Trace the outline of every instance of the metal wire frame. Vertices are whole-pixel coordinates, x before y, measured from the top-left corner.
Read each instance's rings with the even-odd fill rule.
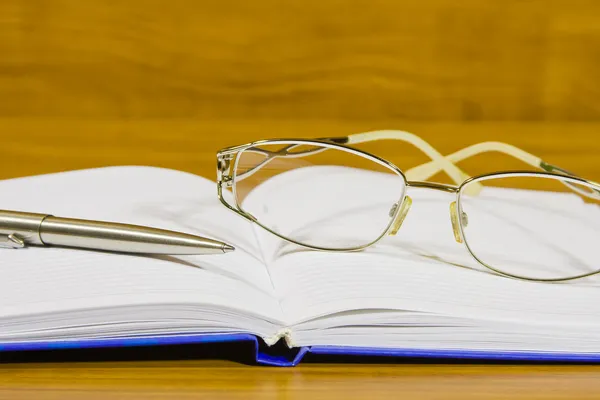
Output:
[[[413,202],[406,193],[408,187],[425,188],[455,194],[456,198],[451,205],[451,219],[456,241],[464,244],[469,253],[479,264],[500,275],[529,281],[550,282],[564,281],[582,278],[600,273],[600,268],[596,271],[571,277],[557,278],[533,278],[511,274],[495,268],[484,262],[473,252],[466,239],[461,198],[462,193],[476,195],[481,190],[481,182],[490,179],[512,177],[538,177],[556,179],[578,193],[595,200],[600,200],[600,184],[574,175],[563,169],[551,165],[513,146],[497,142],[491,142],[475,145],[445,157],[427,143],[415,135],[402,131],[377,131],[341,137],[310,139],[296,138],[268,139],[225,148],[217,152],[217,192],[219,199],[226,207],[274,235],[288,242],[308,248],[321,251],[340,252],[361,251],[377,243],[384,237],[397,231],[408,211],[404,204]],[[404,188],[388,224],[377,238],[364,245],[348,248],[328,248],[306,244],[287,237],[265,226],[252,215],[243,209],[237,200],[235,177],[241,152],[252,151],[266,155],[264,161],[243,174],[251,174],[273,159],[280,157],[301,157],[323,151],[325,149],[335,149],[366,158],[388,169],[402,179]],[[370,153],[347,145],[349,143],[359,143],[369,140],[369,134],[374,140],[398,138],[393,136],[397,132],[402,137],[424,151],[431,157],[433,161],[411,169],[412,171],[430,176],[442,168],[456,181],[463,179],[455,185],[451,185],[421,180],[408,180],[406,174],[393,163]],[[501,151],[518,158],[542,169],[544,171],[532,171],[520,170],[496,172],[470,177],[453,164],[451,160],[461,160],[476,153],[475,148],[485,151]],[[232,188],[235,204],[229,204],[222,195],[225,188]],[[276,151],[271,151],[258,147],[266,145],[288,145]],[[299,146],[319,146],[315,149],[294,152],[290,151]],[[590,189],[583,191],[582,186]]]

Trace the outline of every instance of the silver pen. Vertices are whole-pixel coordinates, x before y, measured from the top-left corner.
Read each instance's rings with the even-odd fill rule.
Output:
[[[233,246],[219,241],[184,233],[136,225],[79,219],[61,218],[50,215],[15,211],[0,210],[0,247],[11,248],[22,248],[30,245],[37,246],[44,246],[48,245],[130,253],[159,254],[175,255],[180,254],[221,254],[235,250]]]

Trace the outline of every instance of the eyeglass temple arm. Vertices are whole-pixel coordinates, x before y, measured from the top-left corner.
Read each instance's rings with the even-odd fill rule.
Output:
[[[436,164],[432,167],[439,166],[437,171],[443,169],[458,186],[470,176],[464,172],[428,143],[416,135],[409,132],[396,130],[381,130],[355,134],[344,137],[322,138],[320,139],[342,144],[354,144],[371,141],[389,139],[405,141],[415,146],[429,156]],[[245,177],[250,175],[275,158],[280,157],[299,157],[316,152],[322,151],[324,149],[308,150],[291,154],[287,152],[299,145],[291,145],[285,147],[278,151],[274,152],[256,148],[251,148],[251,150],[262,153],[267,157],[264,160],[249,170],[237,176],[240,178],[242,174]],[[414,180],[407,173],[407,179]],[[480,184],[474,184],[479,188]]]
[[[443,156],[428,143],[419,137],[409,132],[394,130],[384,130],[382,131],[374,131],[350,135],[345,138],[331,138],[330,140],[340,143],[352,144],[385,139],[401,140],[412,144],[430,157],[431,161],[407,170],[405,174],[407,180],[424,181],[443,170],[459,185],[470,176],[459,168],[455,164],[470,157],[486,152],[499,152],[517,158],[525,163],[548,172],[575,177],[579,176],[566,170],[545,162],[540,158],[514,146],[503,142],[484,142],[470,146],[447,156]],[[562,182],[574,191],[594,199],[600,199],[600,184],[587,181],[598,188],[591,192],[584,191],[579,186],[566,182]],[[481,190],[482,185],[478,184],[470,190],[474,195]]]
[[[373,141],[390,139],[403,141],[411,144],[426,154],[432,161],[427,165],[431,165],[428,169],[435,170],[430,174],[415,174],[408,171],[404,174],[408,180],[425,180],[442,170],[454,181],[456,185],[459,185],[471,176],[463,171],[423,139],[413,133],[397,130],[380,130],[354,134],[345,137],[331,138],[325,138],[324,140],[345,144],[355,144]],[[474,187],[480,189],[481,185],[477,183]]]
[[[449,155],[445,157],[449,162],[456,163],[460,162],[466,159],[485,152],[499,152],[516,158],[534,167],[549,170],[541,165],[552,167],[548,164],[544,163],[541,159],[514,146],[500,142],[483,142],[465,148]],[[406,173],[418,179],[425,180],[439,172],[441,168],[434,162],[428,162],[410,169]]]
[[[444,157],[445,161],[450,163],[460,171],[461,179],[469,179],[468,175],[458,168],[455,164],[475,155],[487,152],[499,152],[508,155],[534,167],[539,168],[547,172],[574,177],[578,177],[577,175],[566,170],[550,164],[544,161],[540,158],[514,146],[503,142],[483,142],[463,149]],[[431,146],[423,140],[415,140],[402,131],[387,131],[385,135],[365,133],[353,140],[349,135],[349,143],[356,143],[387,138],[403,140],[410,139],[413,144],[418,147],[432,158],[432,161],[426,163],[408,170],[405,173],[408,180],[424,181],[442,170],[446,172],[454,179],[457,184],[460,184],[449,171],[447,163],[440,163],[438,159],[430,156],[431,150],[437,153],[437,150],[426,148]],[[580,194],[596,200],[600,199],[600,184],[588,181],[592,185],[597,186],[591,191],[585,191],[578,185],[565,181],[562,182],[571,189]],[[472,190],[472,195],[481,189],[481,185],[476,189]]]
[[[547,172],[552,173],[579,178],[576,174],[556,166],[552,165],[529,153],[512,145],[500,142],[483,142],[465,148],[445,157],[452,163],[457,163],[470,157],[487,152],[499,152],[513,157],[529,165],[543,170]],[[407,171],[406,174],[411,176],[415,179],[419,179],[424,180],[440,171],[440,167],[432,161],[413,168]],[[588,181],[591,184],[597,187],[588,192],[577,185],[563,180],[564,184],[573,190],[585,196],[596,200],[600,199],[600,185],[594,182]]]

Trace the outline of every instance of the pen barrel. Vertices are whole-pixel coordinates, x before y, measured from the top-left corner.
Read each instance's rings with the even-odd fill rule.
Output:
[[[0,235],[9,235],[13,234],[24,240],[27,244],[38,245],[42,245],[43,243],[39,233],[41,224],[48,215],[46,214],[42,214],[12,211],[0,210]]]
[[[180,254],[223,254],[223,243],[193,235],[165,230],[126,224],[118,224],[106,222],[53,217],[47,215],[40,224],[39,236],[43,244],[130,253],[165,254],[173,255]]]

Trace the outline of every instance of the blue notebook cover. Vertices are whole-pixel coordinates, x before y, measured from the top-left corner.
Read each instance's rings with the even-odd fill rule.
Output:
[[[319,355],[329,355],[395,357],[450,360],[511,361],[594,363],[600,362],[600,353],[537,352],[533,351],[505,351],[501,352],[491,351],[467,350],[388,348],[375,348],[340,346],[315,346],[296,348],[281,354],[268,354],[261,350],[260,339],[253,335],[244,333],[234,334],[200,334],[149,336],[124,338],[108,338],[85,340],[72,340],[37,342],[0,343],[0,352],[20,351],[124,347],[192,344],[207,344],[221,342],[250,342],[254,344],[255,359],[258,364],[274,366],[289,367],[298,365],[307,353]],[[3,358],[0,353],[0,363]]]

